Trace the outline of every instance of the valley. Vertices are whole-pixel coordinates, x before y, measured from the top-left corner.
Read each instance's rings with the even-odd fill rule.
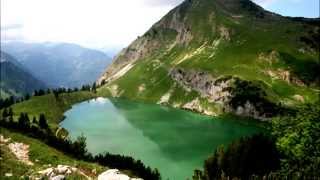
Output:
[[[16,60],[37,78],[46,83],[48,88],[57,88],[62,87],[69,88],[73,88],[88,84],[91,84],[99,77],[103,70],[111,62],[111,58],[102,52],[77,45],[69,43],[56,43],[52,42],[42,43],[9,42],[8,42],[6,43],[2,43],[1,51],[5,52],[16,58]]]
[[[320,18],[287,17],[266,10],[252,0],[184,0],[151,26],[144,34],[140,35],[116,55],[113,60],[99,48],[93,49],[67,42],[35,42],[9,40],[1,42],[0,123],[0,179],[41,179],[60,180],[64,179],[133,180],[187,180],[262,179],[318,179],[320,175],[320,50]],[[73,34],[92,35],[87,43],[101,39],[88,32],[94,23],[107,24],[111,22],[92,20]],[[123,35],[135,30],[131,28],[118,30]],[[120,49],[116,42],[114,49]],[[126,25],[122,22],[113,25]]]

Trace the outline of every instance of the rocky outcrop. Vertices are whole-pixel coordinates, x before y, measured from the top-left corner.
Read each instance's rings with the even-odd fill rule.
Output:
[[[278,79],[288,82],[286,83],[291,83],[300,86],[305,86],[304,82],[297,77],[293,75],[292,74],[289,70],[286,70],[278,68],[277,70],[268,70],[264,71],[266,75],[267,75],[274,79]]]
[[[138,178],[131,178],[125,174],[121,173],[118,169],[110,169],[102,173],[98,176],[98,180],[142,180],[144,179]]]
[[[252,117],[256,119],[264,120],[268,120],[273,114],[271,113],[277,113],[276,109],[277,105],[274,104],[265,98],[266,94],[262,88],[255,84],[249,81],[244,81],[239,78],[230,76],[224,77],[215,78],[210,74],[206,72],[193,70],[189,71],[179,68],[173,68],[169,73],[170,77],[178,84],[183,87],[187,92],[192,90],[198,92],[201,98],[205,98],[211,103],[220,105],[225,112],[229,112],[234,113],[240,116]],[[215,113],[209,111],[201,105],[198,97],[192,101],[183,105],[182,108],[210,115]]]
[[[29,159],[29,145],[27,145],[23,143],[22,143],[12,142],[14,143],[10,143],[8,146],[11,151],[17,158],[18,159],[22,162],[28,165],[33,165],[33,161],[32,163]]]
[[[56,167],[50,167],[46,169],[39,171],[38,170],[38,175],[35,177],[33,178],[46,178],[50,180],[62,180],[64,179],[69,175],[73,174],[77,174],[81,176],[85,179],[93,179],[85,174],[85,173],[78,169],[78,168],[66,165],[59,165]]]
[[[15,155],[18,160],[26,164],[31,166],[35,164],[29,159],[29,145],[23,144],[25,143],[11,142],[10,144],[11,138],[7,138],[7,139],[2,135],[0,135],[0,144],[3,145],[7,146],[11,152]]]
[[[167,104],[169,101],[171,96],[172,90],[171,88],[167,93],[163,95],[159,101],[158,100],[157,104]]]
[[[275,63],[279,62],[280,56],[280,54],[276,51],[272,50],[274,51],[272,51],[268,53],[261,53],[258,55],[258,59],[261,61],[267,62],[270,66],[271,65]]]
[[[231,39],[230,30],[227,28],[223,26],[222,25],[219,29],[220,33],[220,37],[225,40],[228,41],[232,40]]]
[[[208,73],[205,72],[192,70],[193,71],[186,71],[182,69],[178,68],[175,68],[170,71],[169,76],[174,80],[180,85],[187,91],[193,90],[198,91],[202,98],[203,97],[208,98],[208,101],[211,102],[222,104],[228,101],[228,100],[231,96],[230,92],[228,91],[228,87],[230,87],[232,83],[232,78],[227,78],[223,79],[213,78],[213,76]]]
[[[174,30],[176,32],[177,32],[176,38],[173,44],[188,44],[193,38],[190,27],[189,28],[187,22],[186,24],[187,18],[183,13],[181,13],[183,7],[179,6],[174,10],[172,11],[167,15],[167,18],[164,18],[154,25],[155,28],[162,28]]]
[[[254,105],[250,101],[246,101],[246,103],[242,105],[240,105],[233,109],[231,108],[234,113],[239,116],[252,117],[256,119],[262,120],[265,121],[269,119],[262,113],[258,111]]]
[[[298,94],[297,94],[293,96],[293,99],[297,100],[296,101],[304,103],[305,101],[304,97]]]
[[[126,73],[134,66],[136,61],[140,59],[142,59],[149,55],[149,53],[160,46],[159,42],[155,40],[148,36],[142,36],[144,37],[140,37],[133,42],[130,46],[122,50],[115,59],[114,59],[112,64],[108,67],[106,71],[98,80],[98,84],[107,83],[111,82],[117,79]]]
[[[195,99],[191,101],[186,103],[181,107],[180,108],[196,112],[198,112],[205,115],[213,116],[217,116],[217,112],[215,112],[208,108],[202,105],[201,102],[198,97],[196,98]]]

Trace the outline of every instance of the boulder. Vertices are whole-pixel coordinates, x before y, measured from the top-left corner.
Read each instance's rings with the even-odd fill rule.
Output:
[[[64,180],[65,178],[65,176],[63,175],[59,175],[55,176],[49,179],[52,180]]]
[[[128,180],[132,179],[130,177],[126,175],[121,173],[118,169],[109,169],[98,176],[98,180]]]
[[[63,165],[58,165],[56,169],[57,173],[60,174],[64,174],[68,171],[66,170],[69,170],[69,166]]]

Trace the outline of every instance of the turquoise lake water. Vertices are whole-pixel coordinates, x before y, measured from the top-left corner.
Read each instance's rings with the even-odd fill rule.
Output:
[[[158,105],[141,103],[120,99],[97,98],[74,105],[69,111],[65,112],[66,119],[60,125],[68,130],[72,139],[82,134],[86,136],[87,140],[87,147],[89,151],[94,154],[105,152],[126,155],[142,160],[144,164],[158,169],[161,173],[162,179],[183,180],[188,178],[191,179],[194,169],[201,169],[206,158],[213,153],[216,148],[221,145],[227,145],[234,140],[246,135],[250,135],[264,131],[253,123],[243,122],[239,120],[205,116],[190,112]]]

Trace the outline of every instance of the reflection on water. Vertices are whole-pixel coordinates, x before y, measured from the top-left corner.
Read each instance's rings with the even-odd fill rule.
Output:
[[[69,131],[72,138],[75,138],[83,133],[87,138],[88,150],[94,154],[106,151],[115,154],[121,154],[131,156],[137,159],[141,159],[145,164],[154,168],[158,168],[164,180],[169,178],[176,180],[191,178],[194,169],[201,168],[204,160],[220,145],[229,143],[233,140],[243,136],[253,134],[262,130],[252,124],[244,125],[232,120],[215,118],[209,117],[186,111],[170,108],[157,105],[132,102],[126,100],[116,99],[97,98],[97,99],[81,103],[76,105],[70,110],[65,113],[67,118],[60,124]]]

